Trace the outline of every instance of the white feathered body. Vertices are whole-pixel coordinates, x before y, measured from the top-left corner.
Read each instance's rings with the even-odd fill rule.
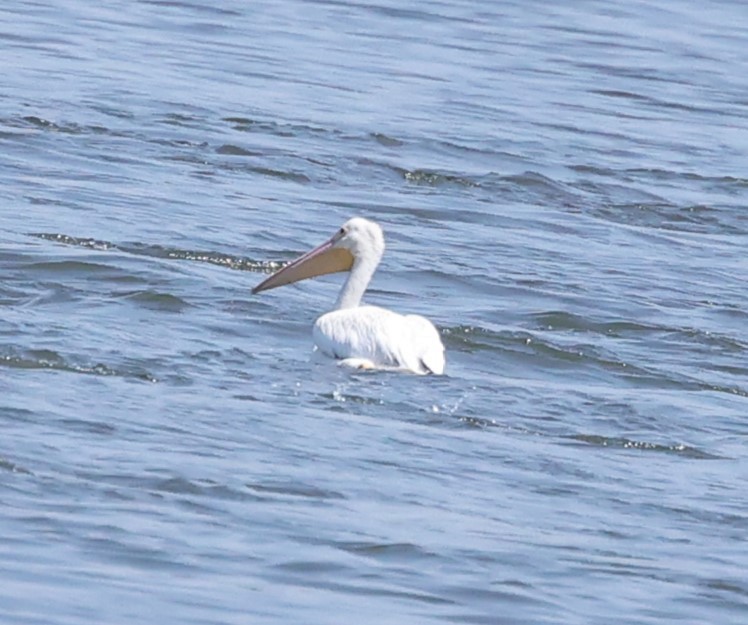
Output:
[[[368,305],[335,310],[319,317],[314,326],[313,335],[316,347],[327,356],[367,367],[403,369],[420,374],[433,373],[442,375],[445,365],[444,349],[437,330],[429,320],[417,315],[402,315],[380,307]]]

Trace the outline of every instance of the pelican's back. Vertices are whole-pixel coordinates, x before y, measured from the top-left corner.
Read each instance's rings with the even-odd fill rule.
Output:
[[[401,368],[422,374],[429,373],[442,374],[445,366],[444,349],[437,330],[427,319],[417,315],[404,316],[376,306],[363,306],[332,311],[320,317],[314,325],[314,341],[318,348],[327,355],[339,359],[362,359],[370,361],[374,367],[389,368]]]

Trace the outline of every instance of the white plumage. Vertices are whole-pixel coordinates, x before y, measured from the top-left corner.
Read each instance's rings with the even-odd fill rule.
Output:
[[[344,224],[328,241],[294,261],[255,287],[254,293],[318,275],[340,271],[350,271],[339,296],[334,310],[319,317],[314,326],[313,334],[316,348],[325,355],[341,360],[343,364],[364,368],[402,369],[421,374],[431,373],[442,374],[445,366],[444,348],[437,330],[431,322],[419,315],[402,315],[380,307],[360,305],[362,297],[378,265],[384,250],[384,239],[380,225],[362,218],[353,218]]]
[[[349,364],[365,367],[406,369],[418,373],[443,373],[445,363],[443,347],[438,332],[427,319],[416,315],[401,315],[386,309],[374,306],[362,306],[357,308],[336,310],[323,315],[314,324],[313,334],[315,345],[324,355],[343,360],[350,360]]]

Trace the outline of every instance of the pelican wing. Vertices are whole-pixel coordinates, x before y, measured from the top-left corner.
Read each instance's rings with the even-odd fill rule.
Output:
[[[418,347],[418,356],[421,364],[428,372],[440,375],[444,372],[445,362],[444,347],[438,332],[433,324],[427,319],[418,315],[407,315],[404,319],[410,329],[412,340]]]
[[[314,341],[319,350],[336,359],[362,359],[370,361],[375,367],[406,369],[416,373],[443,373],[445,364],[443,347],[437,329],[426,319],[416,315],[404,316],[373,305],[338,310],[325,314],[316,321],[314,328]]]

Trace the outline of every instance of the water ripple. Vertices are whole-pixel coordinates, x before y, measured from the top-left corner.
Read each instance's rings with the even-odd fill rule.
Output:
[[[12,473],[16,473],[29,475],[33,474],[29,470],[7,459],[0,456],[0,470],[8,471]]]
[[[676,444],[666,445],[637,440],[628,439],[621,437],[608,437],[599,435],[585,434],[576,434],[565,438],[592,446],[599,447],[654,452],[682,455],[684,458],[714,460],[721,459],[721,456],[715,455],[694,447],[682,444]]]
[[[93,249],[99,251],[120,251],[139,256],[192,261],[224,266],[232,269],[246,271],[257,271],[269,273],[276,271],[286,263],[279,261],[259,261],[217,252],[193,250],[187,250],[152,244],[133,243],[127,244],[116,244],[111,242],[56,233],[31,233],[29,236],[52,241],[71,246]],[[51,263],[36,263],[33,267],[42,268],[50,268],[62,271],[69,269],[113,269],[109,266],[83,261],[58,261]]]
[[[66,358],[54,350],[42,349],[30,349],[19,351],[5,347],[0,354],[0,367],[6,367],[14,369],[44,369],[98,376],[113,376],[137,379],[149,382],[157,382],[156,378],[147,371],[136,367],[123,367],[111,366],[103,363],[85,364],[75,362],[71,359]]]

